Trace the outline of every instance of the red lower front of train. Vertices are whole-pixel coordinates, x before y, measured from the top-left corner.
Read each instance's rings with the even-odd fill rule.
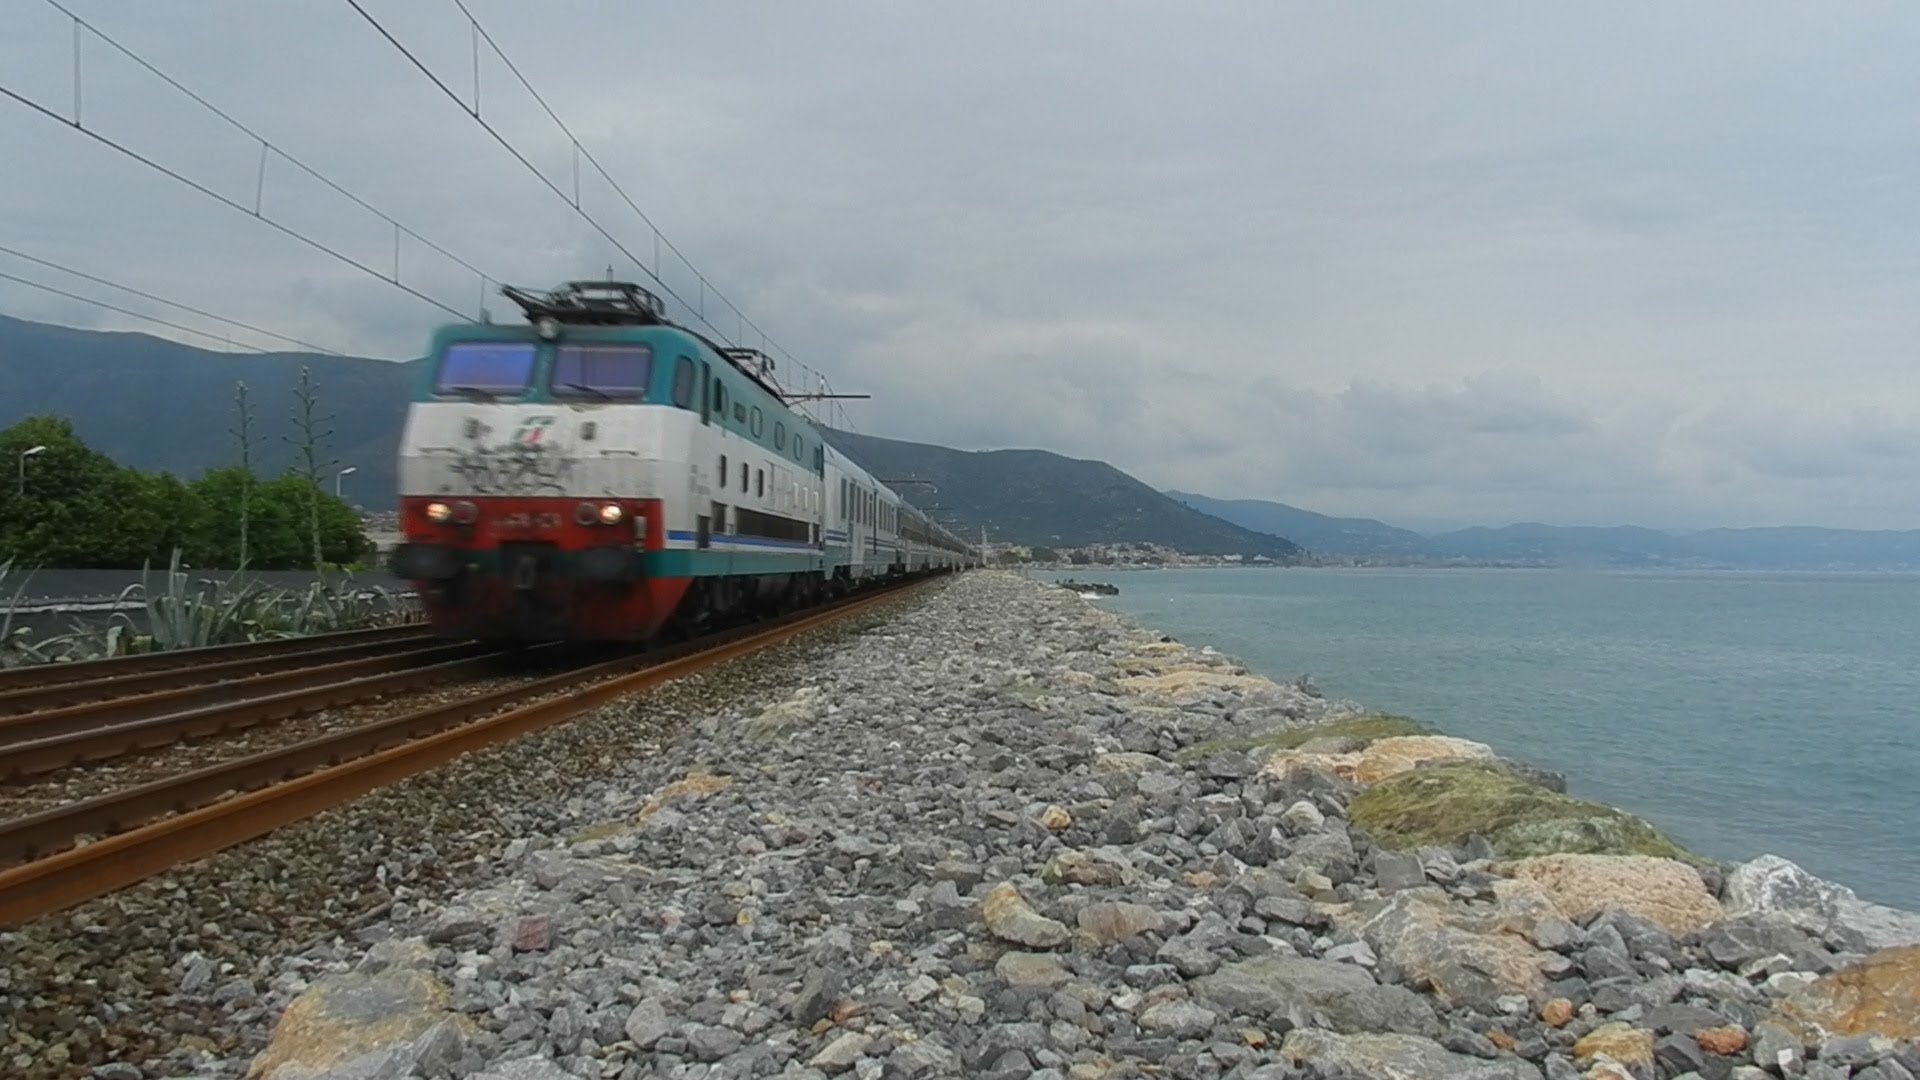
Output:
[[[394,575],[413,582],[433,629],[440,635],[498,640],[645,640],[657,635],[686,594],[689,579],[652,576],[648,554],[663,549],[665,534],[658,500],[537,497],[449,498],[405,495],[400,501],[403,541],[389,560]]]

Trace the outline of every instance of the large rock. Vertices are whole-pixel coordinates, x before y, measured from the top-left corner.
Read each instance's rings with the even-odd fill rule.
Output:
[[[1383,909],[1359,925],[1360,934],[1375,951],[1410,977],[1430,980],[1436,995],[1448,1005],[1470,1005],[1491,1013],[1501,997],[1516,995],[1541,998],[1548,982],[1542,968],[1555,955],[1537,947],[1526,934],[1538,918],[1535,914],[1496,907],[1472,908],[1451,903],[1438,889],[1424,888],[1397,892]]]
[[[1069,933],[1065,925],[1036,913],[1010,882],[994,886],[981,901],[981,915],[988,929],[995,937],[1032,948],[1043,949],[1056,947],[1068,941]]]
[[[1260,1017],[1278,1013],[1289,1014],[1296,1024],[1305,1026],[1319,1013],[1337,1032],[1385,1031],[1438,1035],[1440,1025],[1431,1007],[1420,996],[1403,987],[1377,984],[1369,973],[1355,965],[1280,954],[1271,954],[1226,965],[1194,983],[1194,993],[1239,1013]]]
[[[1281,1050],[1297,1063],[1314,1065],[1323,1073],[1335,1073],[1361,1080],[1541,1080],[1541,1073],[1533,1064],[1517,1059],[1488,1060],[1450,1051],[1431,1039],[1406,1034],[1337,1034],[1321,1030],[1302,1029],[1289,1032]]]
[[[1149,932],[1158,933],[1164,929],[1164,918],[1158,911],[1145,905],[1127,902],[1097,902],[1082,908],[1077,915],[1078,928],[1102,945],[1109,945],[1128,940]]]
[[[247,1076],[270,1078],[283,1067],[294,1066],[289,1072],[324,1071],[376,1054],[390,1052],[416,1059],[448,1053],[457,1060],[467,1021],[451,1012],[449,989],[432,975],[414,968],[392,967],[372,974],[356,972],[326,976],[295,999],[280,1016],[267,1047],[252,1060]]]
[[[1399,851],[1431,846],[1453,847],[1476,835],[1485,837],[1500,857],[1514,859],[1562,853],[1635,854],[1686,860],[1688,855],[1642,820],[1610,807],[1573,799],[1526,781],[1493,763],[1463,760],[1414,769],[1371,785],[1354,798],[1349,810],[1351,824],[1367,831],[1378,845]]]
[[[1652,1032],[1642,1030],[1621,1022],[1610,1022],[1596,1028],[1576,1041],[1573,1048],[1576,1059],[1584,1061],[1597,1058],[1605,1058],[1620,1064],[1650,1070],[1654,1060],[1654,1036]]]
[[[1327,752],[1310,746],[1276,751],[1270,758],[1264,770],[1268,775],[1283,776],[1299,768],[1323,771],[1356,783],[1372,784],[1434,762],[1461,760],[1492,761],[1494,752],[1485,744],[1439,735],[1408,735],[1376,739],[1355,752]]]
[[[1920,946],[1878,951],[1861,962],[1818,979],[1781,1004],[1774,1019],[1809,1042],[1832,1036],[1868,1035],[1892,1039],[1920,1039]]]
[[[1763,855],[1735,868],[1728,875],[1723,894],[1729,914],[1776,914],[1815,934],[1830,935],[1838,928],[1858,934],[1870,950],[1920,945],[1920,915],[1864,901],[1850,889],[1815,876],[1789,860],[1775,855]]]
[[[1631,855],[1562,854],[1525,859],[1495,867],[1495,872],[1535,882],[1543,888],[1563,915],[1582,924],[1606,910],[1619,910],[1644,918],[1673,935],[1682,936],[1700,930],[1723,915],[1719,902],[1710,894],[1696,869],[1675,860]]]

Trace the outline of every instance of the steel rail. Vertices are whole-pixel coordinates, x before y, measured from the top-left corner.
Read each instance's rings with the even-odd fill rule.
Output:
[[[330,665],[357,657],[393,655],[395,650],[446,646],[457,642],[424,635],[388,638],[260,657],[252,657],[89,680],[82,680],[0,691],[0,714],[42,711],[185,688],[201,690],[224,680],[237,681],[246,677],[279,675],[309,667]],[[0,730],[4,730],[8,718],[0,715]]]
[[[162,814],[170,815],[0,872],[0,926],[14,926],[128,886],[180,864],[217,853],[478,750],[544,729],[633,693],[772,646],[900,596],[913,582],[790,618],[768,629],[749,629],[720,644],[694,651],[580,688],[577,682],[617,668],[658,659],[644,655],[610,661],[534,684],[442,706],[121,792],[0,824],[0,852],[18,858]],[[498,709],[503,701],[539,694],[555,694],[477,719],[482,699]],[[317,765],[322,767],[287,780],[285,776]]]
[[[359,642],[404,640],[429,636],[427,628],[417,624],[395,626],[190,649],[160,651],[129,656],[58,664],[36,664],[0,671],[0,690],[109,678],[132,673],[198,665],[240,658],[266,658]]]
[[[323,681],[320,685],[195,708],[0,746],[0,780],[40,773],[88,761],[99,760],[293,716],[486,671],[491,662],[501,657],[527,651],[517,648],[502,648],[480,654],[341,681]]]
[[[361,676],[419,668],[492,650],[478,642],[446,642],[411,648],[382,647],[373,655],[222,680],[214,680],[147,693],[135,693],[10,716],[0,716],[0,761],[10,745],[120,725],[190,709],[237,704],[281,692],[343,683]],[[355,646],[352,651],[363,651],[366,646]],[[8,774],[0,765],[0,777]]]

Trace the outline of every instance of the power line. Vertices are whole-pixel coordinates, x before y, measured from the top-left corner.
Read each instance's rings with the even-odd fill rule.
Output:
[[[232,347],[232,340],[197,329],[100,300],[75,293],[0,271],[0,280],[10,281],[69,299],[92,305],[179,331]],[[191,311],[197,310],[154,297],[159,302]],[[226,318],[208,314],[211,318],[241,326],[246,326]],[[330,350],[318,350],[333,355],[344,355]],[[270,334],[275,337],[284,337],[278,334]]]
[[[343,354],[312,343],[174,301],[1,245],[0,252],[136,296],[287,343],[314,352],[338,356]],[[40,288],[46,287],[14,277],[14,280]],[[189,333],[199,333],[188,329]]]
[[[762,352],[777,352],[789,362],[819,379],[824,388],[831,389],[824,374],[795,359],[789,350],[775,342],[730,299],[720,292],[654,223],[581,141],[461,0],[452,0],[474,32],[474,97],[470,104],[357,0],[345,1],[359,16],[548,189],[716,337],[736,347],[743,345],[747,327],[760,337]],[[574,155],[574,192],[570,196],[481,114],[479,92],[479,42],[483,40],[566,137]],[[584,159],[652,232],[656,248],[653,268],[640,258],[582,206],[579,197],[579,162]],[[702,300],[696,307],[662,278],[658,248],[662,243],[697,279]],[[706,316],[703,300],[708,290],[734,314],[738,324],[732,335]]]
[[[283,234],[465,321],[467,314],[399,280],[399,238],[404,235],[414,239],[485,279],[497,280],[391,217],[262,137],[131,50],[82,19],[55,0],[45,2],[72,20],[75,30],[74,104],[71,117],[6,85],[0,85],[0,94],[212,199],[267,224]],[[261,164],[252,207],[213,189],[87,126],[81,116],[80,32],[83,28],[125,55],[262,146]],[[390,275],[269,216],[263,211],[265,170],[268,153],[279,156],[392,226],[395,231],[395,268]]]

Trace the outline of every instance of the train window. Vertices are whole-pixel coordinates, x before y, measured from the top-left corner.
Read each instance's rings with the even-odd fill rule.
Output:
[[[563,344],[556,348],[549,384],[556,398],[634,401],[643,400],[652,369],[652,349],[647,345],[609,344]]]
[[[748,463],[743,461],[741,464],[740,481],[740,488],[743,493],[747,491],[749,487],[749,467]]]
[[[803,441],[796,433],[793,443],[793,453],[796,460],[801,460]]]
[[[756,496],[760,497],[764,497],[765,493],[765,477],[764,470],[756,470],[755,479]]]
[[[722,380],[715,378],[713,384],[713,406],[716,412],[724,419],[727,411],[727,397],[725,385]]]
[[[676,362],[672,391],[673,402],[676,407],[691,408],[696,385],[697,373],[693,361],[686,357],[679,357]]]
[[[761,436],[764,428],[763,415],[762,410],[758,407],[752,407],[751,412],[750,429],[753,436],[757,438]]]
[[[784,451],[786,443],[786,430],[783,423],[776,422],[774,430],[774,441],[776,450]]]
[[[736,421],[744,424],[747,420],[747,413],[746,406],[742,403],[737,402],[732,405],[734,418]]]
[[[487,399],[500,396],[520,394],[528,385],[535,361],[535,347],[529,343],[498,343],[464,342],[449,345],[441,358],[434,386],[435,394],[469,396]]]
[[[719,486],[724,487],[730,474],[728,470],[728,459],[726,455],[722,454],[719,458],[718,474],[719,478]]]

